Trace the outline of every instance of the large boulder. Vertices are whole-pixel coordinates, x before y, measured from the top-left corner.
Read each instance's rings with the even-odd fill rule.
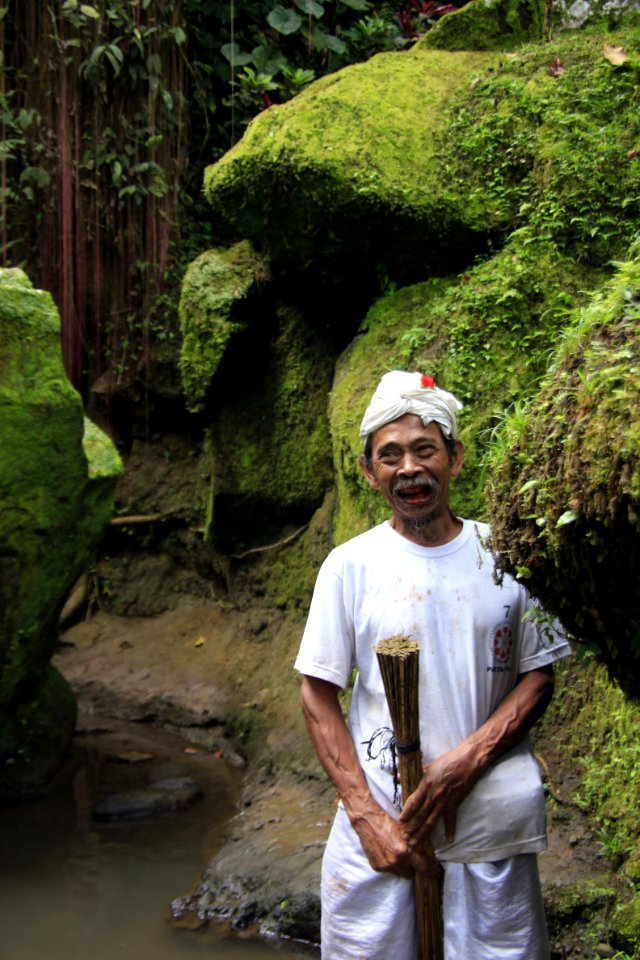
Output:
[[[523,243],[515,236],[496,256],[471,268],[461,277],[437,278],[400,289],[374,303],[363,323],[359,335],[338,360],[330,402],[330,417],[337,495],[333,532],[338,543],[380,521],[387,512],[386,504],[363,481],[356,461],[362,448],[358,435],[359,421],[380,376],[389,369],[418,369],[435,376],[437,383],[453,391],[465,405],[460,417],[465,454],[464,470],[452,489],[454,508],[462,515],[481,518],[486,515],[483,476],[483,459],[489,437],[503,408],[517,401],[545,371],[547,358],[566,319],[567,304],[583,302],[585,286],[594,276],[545,240]]]
[[[443,53],[439,51],[381,54],[318,80],[293,100],[266,110],[252,121],[241,141],[205,173],[205,193],[213,209],[218,229],[224,227],[235,236],[248,238],[260,249],[268,251],[275,270],[289,274],[304,272],[335,282],[374,276],[379,264],[397,277],[425,276],[453,260],[461,264],[486,244],[482,224],[469,228],[461,198],[445,198],[433,189],[437,169],[436,132],[442,128],[456,92],[467,87],[474,76],[496,64],[495,55],[483,53]]]
[[[495,446],[489,487],[494,542],[502,569],[520,577],[577,638],[598,654],[627,693],[640,698],[640,380],[640,243],[633,244],[629,260],[619,266],[614,277],[566,331],[552,365],[528,409],[520,409],[508,418],[499,443]]]
[[[48,665],[56,643],[58,616],[70,588],[87,565],[93,549],[111,515],[113,485],[122,468],[118,454],[109,439],[83,416],[82,400],[65,375],[62,362],[59,315],[50,295],[34,288],[21,270],[0,270],[0,656],[2,663],[0,682],[0,795],[16,796],[38,791],[56,769],[73,729],[75,703],[63,679]]]
[[[466,269],[478,254],[489,255],[517,228],[573,248],[578,258],[603,263],[624,249],[637,214],[638,163],[635,70],[640,43],[637,27],[613,33],[562,34],[551,43],[516,47],[511,54],[436,50],[420,45],[408,52],[383,54],[318,80],[290,102],[269,108],[253,120],[241,141],[205,172],[205,193],[213,209],[217,229],[237,238],[247,238],[270,258],[274,281],[285,277],[289,290],[301,280],[346,289],[352,301],[368,285],[370,300],[380,282],[404,283]]]

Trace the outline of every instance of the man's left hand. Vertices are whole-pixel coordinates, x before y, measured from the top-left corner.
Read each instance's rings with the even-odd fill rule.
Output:
[[[457,809],[474,785],[479,776],[478,768],[472,757],[472,751],[466,744],[462,744],[439,757],[424,768],[422,778],[417,788],[406,801],[399,818],[406,841],[413,846],[418,845],[432,831],[439,816],[443,815],[446,841],[450,843],[454,840]]]
[[[486,769],[496,759],[518,743],[544,711],[551,697],[553,688],[553,667],[548,665],[520,675],[515,686],[485,723],[462,743],[438,757],[424,768],[421,781],[414,793],[407,799],[399,818],[405,839],[409,845],[416,846],[432,831],[439,816],[443,816],[446,841],[452,843],[455,833],[457,809]]]

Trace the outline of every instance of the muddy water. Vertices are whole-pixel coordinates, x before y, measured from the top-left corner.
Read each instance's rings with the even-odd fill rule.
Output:
[[[190,931],[173,929],[167,921],[167,903],[190,890],[205,860],[215,852],[229,818],[234,815],[240,776],[225,763],[209,754],[192,756],[184,753],[184,741],[164,734],[121,726],[76,738],[73,755],[60,781],[48,796],[36,802],[0,809],[0,923],[3,960],[240,960],[266,960],[270,957],[310,957],[302,948],[239,940],[209,929]],[[97,823],[91,813],[97,798],[144,780],[144,769],[152,763],[184,763],[203,789],[205,797],[188,810],[166,818],[124,823]],[[123,762],[122,757],[135,757],[136,763]]]

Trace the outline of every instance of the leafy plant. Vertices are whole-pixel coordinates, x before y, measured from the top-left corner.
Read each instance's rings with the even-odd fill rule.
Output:
[[[124,392],[133,400],[145,389],[159,354],[166,356],[177,335],[177,289],[188,252],[212,246],[211,227],[200,199],[203,164],[215,161],[236,141],[255,112],[296,95],[315,78],[382,49],[394,49],[414,39],[423,22],[406,17],[405,4],[422,17],[413,0],[375,5],[369,0],[95,0],[66,0],[58,5],[42,5],[33,0],[5,0],[0,6],[0,55],[3,61],[0,86],[0,238],[3,265],[22,264],[37,285],[51,291],[61,311],[64,358],[69,377],[87,396],[100,376],[109,393]]]

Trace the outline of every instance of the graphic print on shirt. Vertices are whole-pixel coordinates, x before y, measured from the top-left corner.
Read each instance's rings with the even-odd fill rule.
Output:
[[[491,629],[489,637],[489,663],[487,667],[487,672],[507,672],[511,670],[511,658],[514,638],[513,633],[513,629],[509,620],[505,619],[498,623]]]

